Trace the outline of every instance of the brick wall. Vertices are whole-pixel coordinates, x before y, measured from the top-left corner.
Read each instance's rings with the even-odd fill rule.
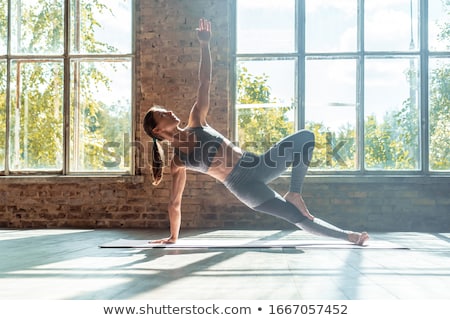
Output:
[[[231,119],[229,95],[230,59],[230,0],[137,0],[136,57],[136,139],[142,147],[137,149],[137,177],[35,177],[31,178],[13,177],[0,177],[0,228],[168,228],[167,213],[170,179],[166,171],[166,177],[159,187],[152,187],[149,176],[148,155],[149,140],[141,129],[141,121],[148,108],[155,104],[163,105],[174,110],[181,119],[186,119],[196,94],[199,50],[194,30],[200,17],[206,17],[212,20],[213,26],[212,54],[213,62],[213,83],[211,89],[211,110],[208,121],[219,131],[229,136]],[[450,178],[384,178],[380,177],[368,178],[355,177],[335,178],[308,176],[304,189],[304,196],[313,213],[344,228],[384,231],[450,231]],[[241,205],[222,185],[206,175],[189,173],[183,200],[183,228],[292,228],[287,223],[265,215],[255,213]],[[287,178],[280,178],[273,183],[273,187],[282,193],[287,190],[288,182]]]

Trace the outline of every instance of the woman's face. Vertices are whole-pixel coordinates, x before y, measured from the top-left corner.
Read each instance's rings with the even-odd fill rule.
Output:
[[[180,122],[180,119],[171,111],[170,111],[163,109],[159,109],[154,111],[153,115],[154,119],[157,124],[153,131],[156,133],[156,132],[161,131],[169,131],[174,128],[177,127]]]

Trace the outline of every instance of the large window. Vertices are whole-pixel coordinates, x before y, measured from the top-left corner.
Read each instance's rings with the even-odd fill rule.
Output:
[[[448,21],[450,2],[442,0],[287,0],[280,1],[262,0],[236,0],[236,87],[235,94],[237,139],[242,147],[257,152],[262,152],[281,137],[298,129],[305,128],[312,130],[316,136],[316,147],[311,170],[320,173],[433,173],[450,171],[450,25]]]
[[[14,175],[40,173],[70,174],[85,173],[132,173],[129,148],[132,137],[132,121],[133,15],[134,6],[132,0],[0,0],[0,175]]]

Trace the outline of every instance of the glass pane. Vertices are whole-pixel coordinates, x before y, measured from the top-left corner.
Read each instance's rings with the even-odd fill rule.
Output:
[[[91,0],[71,0],[71,51],[77,53],[87,53],[91,54],[100,53],[107,53],[126,54],[132,52],[132,6],[133,0],[98,0],[94,2]]]
[[[0,171],[3,171],[5,167],[5,158],[6,136],[6,61],[0,61]]]
[[[353,170],[357,168],[356,143],[356,59],[337,59],[335,60],[306,60],[305,96],[306,100],[305,106],[306,128],[312,130],[316,137],[316,145],[311,167],[325,169]]]
[[[20,1],[11,1],[11,48],[13,53],[18,54],[61,54],[65,51],[63,43],[64,39],[64,0],[22,0]]]
[[[430,145],[429,158],[431,170],[450,170],[450,84],[450,59],[430,59],[430,66],[429,79],[430,83],[429,92],[429,117],[430,139]]]
[[[7,35],[8,31],[7,26],[8,17],[7,12],[7,0],[0,0],[0,55],[3,55],[7,53]]]
[[[372,51],[399,51],[418,50],[419,46],[418,35],[419,0],[365,0],[365,50]]]
[[[95,171],[102,172],[111,171],[130,172],[131,124],[131,93],[132,87],[131,78],[131,59],[106,61],[88,60],[74,60],[71,65],[71,142],[70,167],[72,172],[82,172]]]
[[[238,131],[239,144],[243,149],[261,154],[273,144],[289,134],[294,132],[295,110],[295,76],[296,64],[295,60],[244,61],[240,60],[237,66],[238,70],[237,75],[237,102],[236,100]]]
[[[367,59],[365,63],[366,68],[365,73],[365,160],[366,169],[392,170],[419,169],[420,165],[419,148],[419,116],[418,97],[419,87],[418,74],[419,62],[418,58],[397,59]]]
[[[448,2],[434,0],[428,2],[429,6],[429,21],[428,25],[429,35],[429,47],[431,51],[443,51],[450,50],[450,25],[449,21],[450,9],[450,2],[446,1]]]
[[[348,52],[357,50],[357,0],[324,0],[320,1],[314,0],[306,0],[306,52]]]
[[[281,1],[265,0],[237,0],[237,53],[258,53],[291,52],[295,52],[295,13],[296,9],[295,0],[285,0]]]
[[[10,119],[11,123],[10,132],[10,170],[61,170],[63,161],[63,61],[41,61],[27,62],[16,60],[11,63],[11,98]]]

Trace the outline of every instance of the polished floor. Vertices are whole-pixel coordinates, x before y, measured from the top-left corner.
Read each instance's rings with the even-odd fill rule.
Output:
[[[167,232],[148,230],[7,230],[0,230],[0,299],[191,299],[402,299],[450,299],[450,233],[431,234],[427,233],[379,233],[371,234],[372,239],[385,241],[404,246],[409,249],[327,249],[321,248],[223,249],[100,249],[99,245],[121,238],[130,239],[151,239],[165,236]],[[320,239],[302,231],[280,230],[249,231],[237,230],[189,230],[183,232],[183,237],[190,239],[214,240],[221,239],[247,239],[251,241],[266,239],[296,239],[303,240]]]

